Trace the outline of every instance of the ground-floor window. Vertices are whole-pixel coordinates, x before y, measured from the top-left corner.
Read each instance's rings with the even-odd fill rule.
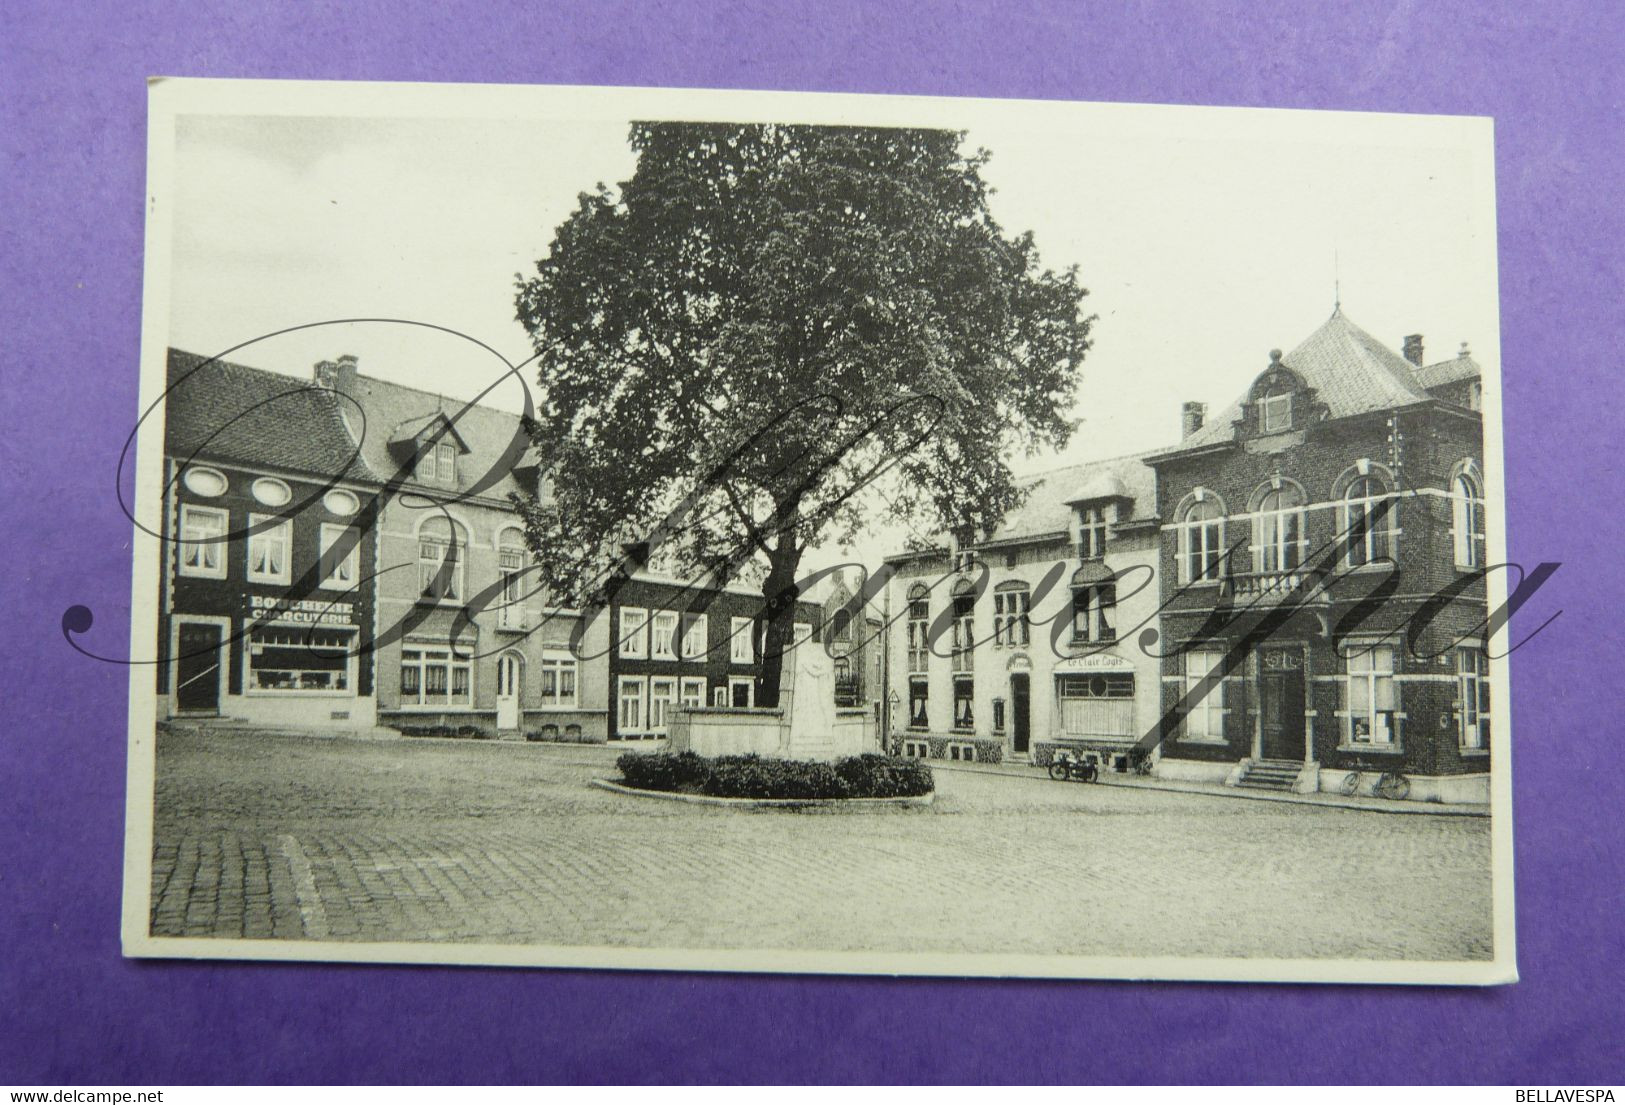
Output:
[[[1459,681],[1458,706],[1461,746],[1465,749],[1482,750],[1489,748],[1490,702],[1490,685],[1485,650],[1475,646],[1457,648]]]
[[[911,677],[909,684],[909,727],[923,729],[928,727],[928,714],[929,684],[925,676]]]
[[[1342,695],[1345,742],[1354,746],[1390,746],[1397,736],[1398,692],[1394,677],[1394,649],[1384,645],[1354,645],[1345,655],[1346,673]]]
[[[471,684],[472,662],[465,656],[459,656],[450,647],[442,648],[411,647],[403,649],[401,664],[401,702],[403,706],[458,706],[467,707],[472,705]]]
[[[975,762],[976,758],[975,745],[968,743],[959,742],[948,744],[947,749],[948,758],[953,761],[968,762]]]
[[[649,680],[649,729],[658,734],[664,734],[668,731],[670,709],[677,698],[677,679],[666,677],[654,677]]]
[[[953,727],[957,729],[971,729],[974,725],[973,705],[974,701],[974,680],[967,676],[957,676],[953,682],[954,698]]]
[[[635,677],[622,677],[619,682],[617,721],[617,735],[624,739],[641,735],[645,728],[644,717],[645,688],[643,679]]]
[[[923,759],[929,757],[930,744],[925,740],[918,740],[906,739],[903,743],[903,755],[908,758],[916,758]]]
[[[577,703],[577,660],[566,651],[547,650],[538,665],[540,688],[540,702],[543,707],[574,707]]]
[[[1206,679],[1221,669],[1224,654],[1217,650],[1194,650],[1186,654],[1186,668],[1185,691],[1187,695],[1200,695],[1200,699],[1189,705],[1185,717],[1185,738],[1191,740],[1220,741],[1224,739],[1223,721],[1224,715],[1224,686],[1220,681],[1204,694],[1201,688]]]
[[[755,680],[750,677],[729,677],[729,692],[731,705],[736,708],[751,708],[754,704],[754,694]]]
[[[1134,675],[1130,672],[1102,672],[1083,674],[1064,674],[1057,677],[1057,690],[1063,734],[1073,738],[1125,738],[1137,736],[1134,727]]]
[[[681,681],[680,701],[685,708],[696,709],[704,706],[706,693],[707,681],[702,677],[683,677]]]
[[[250,634],[248,652],[248,688],[250,692],[307,692],[352,693],[350,662],[357,630],[339,628],[267,625],[254,628]]]

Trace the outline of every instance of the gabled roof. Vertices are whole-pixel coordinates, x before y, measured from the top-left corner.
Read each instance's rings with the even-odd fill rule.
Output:
[[[362,456],[371,468],[392,479],[404,461],[389,448],[392,441],[411,440],[440,417],[456,419],[454,429],[466,452],[459,466],[459,487],[467,487],[497,464],[522,432],[518,415],[483,406],[474,406],[464,411],[465,402],[359,373],[347,387],[365,416],[365,433],[358,423],[354,430],[361,438]],[[486,496],[503,499],[512,491],[534,492],[534,488],[520,486],[510,464],[499,480],[481,492]],[[521,446],[528,450],[528,438]]]
[[[168,391],[165,407],[165,452],[180,458],[192,456],[307,474],[376,481],[377,475],[357,453],[356,444],[347,431],[340,410],[342,400],[309,381],[170,348],[167,369]]]
[[[1035,537],[1061,532],[1070,532],[1077,516],[1076,505],[1085,500],[1122,501],[1126,504],[1124,517],[1148,514],[1157,508],[1154,501],[1155,473],[1142,462],[1146,454],[1133,455],[1074,464],[1029,477],[1020,483],[1029,492],[1024,501],[1003,520],[990,537],[995,542]]]
[[[1281,363],[1298,374],[1334,419],[1428,402],[1432,399],[1417,379],[1415,367],[1351,320],[1338,308],[1322,326],[1281,359]],[[1162,454],[1171,454],[1234,440],[1235,422],[1241,417],[1242,395],[1204,423],[1202,428]]]
[[[448,424],[446,438],[456,443],[462,453],[471,451],[456,425],[450,425],[450,418],[441,410],[429,414],[407,420],[394,428],[389,438],[389,445],[396,446],[414,444],[430,429],[442,423]]]
[[[1430,390],[1468,379],[1475,379],[1482,376],[1481,368],[1465,350],[1456,357],[1419,368],[1414,371],[1418,382],[1424,389]]]

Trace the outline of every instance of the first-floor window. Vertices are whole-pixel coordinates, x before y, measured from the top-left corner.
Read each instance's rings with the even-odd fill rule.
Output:
[[[754,622],[751,618],[732,617],[730,623],[730,659],[731,663],[749,664],[755,661],[754,635]]]
[[[1457,650],[1459,678],[1458,705],[1461,744],[1463,748],[1479,750],[1489,748],[1490,704],[1490,684],[1485,650],[1479,647],[1462,647]]]
[[[684,614],[681,644],[681,657],[686,660],[702,660],[708,657],[708,624],[706,615]]]
[[[995,592],[994,639],[996,645],[1026,645],[1030,643],[1030,617],[1029,612],[1030,592],[1026,589]]]
[[[1115,583],[1107,582],[1079,588],[1074,591],[1073,626],[1073,637],[1075,641],[1090,642],[1106,642],[1115,640],[1115,610],[1116,600]]]
[[[1346,677],[1344,688],[1345,737],[1350,745],[1392,745],[1396,737],[1397,692],[1394,676],[1394,651],[1391,646],[1353,646],[1346,656]]]
[[[929,687],[928,680],[924,677],[910,678],[909,691],[909,727],[923,729],[928,727],[928,715]]]
[[[515,629],[524,627],[523,589],[524,581],[524,554],[519,531],[509,529],[501,536],[498,551],[498,570],[501,581],[501,595],[498,610],[498,625],[503,628]]]
[[[541,702],[542,706],[573,707],[577,701],[577,661],[567,650],[549,650],[544,652],[539,665]]]
[[[649,680],[649,729],[662,734],[668,729],[670,708],[677,699],[677,682],[674,678],[656,677]]]
[[[1187,694],[1202,696],[1188,706],[1185,718],[1185,739],[1219,741],[1224,739],[1223,723],[1224,711],[1223,704],[1224,690],[1222,681],[1214,684],[1204,694],[1203,683],[1211,675],[1215,675],[1221,670],[1224,654],[1217,650],[1194,650],[1186,654],[1186,669],[1185,690]]]
[[[350,658],[357,630],[336,628],[266,625],[251,630],[248,651],[248,684],[250,691],[352,692]]]
[[[672,660],[677,658],[676,650],[679,621],[679,612],[665,610],[653,613],[651,624],[651,656],[655,659]]]
[[[359,546],[359,533],[354,533],[347,527],[323,523],[320,527],[320,555],[323,586],[335,589],[349,590],[356,582]]]
[[[973,703],[974,699],[974,681],[969,677],[956,677],[954,681],[954,704],[953,725],[954,729],[969,729],[974,727]]]
[[[401,667],[401,700],[403,706],[468,706],[472,705],[471,686],[471,660],[465,655],[460,656],[450,648],[403,648]]]
[[[681,681],[680,701],[685,708],[696,709],[703,707],[705,703],[707,680],[702,677],[684,677]]]
[[[619,686],[617,721],[617,733],[623,738],[640,735],[645,729],[644,714],[644,680],[636,677],[622,677]]]
[[[250,581],[288,583],[290,578],[289,554],[291,522],[284,520],[271,524],[271,516],[250,514],[250,532],[247,545],[248,553],[247,574]]]
[[[649,619],[648,609],[633,607],[622,607],[619,612],[619,652],[621,656],[631,658],[645,658],[648,654],[647,626]]]
[[[227,527],[227,513],[221,509],[184,504],[180,507],[180,521],[181,541],[179,555],[179,570],[182,575],[215,578],[225,578],[225,566],[223,548]]]

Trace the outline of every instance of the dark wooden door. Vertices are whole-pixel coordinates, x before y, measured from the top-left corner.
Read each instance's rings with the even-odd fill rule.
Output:
[[[221,679],[220,658],[221,626],[205,623],[182,623],[178,632],[178,652],[176,660],[176,709],[189,712],[218,712]]]
[[[1013,674],[1011,681],[1013,752],[1023,754],[1029,752],[1030,738],[1030,677],[1025,674]]]
[[[1281,650],[1262,653],[1261,661],[1261,686],[1262,756],[1267,759],[1302,760],[1304,756],[1304,710],[1305,706],[1303,660],[1301,652]]]

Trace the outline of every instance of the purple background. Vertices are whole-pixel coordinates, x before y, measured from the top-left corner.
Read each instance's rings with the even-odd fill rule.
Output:
[[[6,431],[0,438],[6,572],[0,573],[4,708],[0,747],[0,1081],[74,1083],[808,1080],[1281,1081],[1623,1081],[1625,941],[1620,916],[1625,797],[1618,750],[1621,576],[1616,567],[1618,516],[1601,484],[1618,471],[1622,147],[1619,5],[1608,3],[1260,4],[888,3],[543,5],[532,0],[399,5],[366,0],[339,5],[183,4],[5,4],[0,14],[5,180],[0,249]],[[1496,120],[1511,555],[1516,562],[1562,561],[1524,631],[1560,607],[1564,616],[1514,658],[1519,985],[1483,991],[661,975],[447,968],[125,962],[118,949],[127,671],[81,658],[59,636],[61,611],[82,602],[97,615],[88,646],[123,655],[128,637],[130,527],[113,497],[113,466],[136,411],[144,165],[145,78],[148,74],[733,87],[1487,114]]]

